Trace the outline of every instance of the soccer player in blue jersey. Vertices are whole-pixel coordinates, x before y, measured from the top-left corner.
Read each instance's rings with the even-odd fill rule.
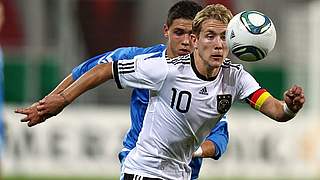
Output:
[[[73,69],[72,73],[53,91],[49,94],[57,94],[65,89],[82,75],[94,67],[98,64],[127,59],[131,59],[138,55],[150,54],[154,54],[157,56],[166,56],[171,58],[191,53],[193,49],[193,45],[190,39],[190,35],[192,30],[192,19],[195,17],[196,13],[202,9],[202,7],[193,1],[180,1],[171,7],[168,12],[167,20],[164,26],[164,35],[167,39],[167,46],[161,44],[146,48],[131,47],[121,48],[99,55],[88,60]],[[206,157],[215,159],[219,159],[226,149],[228,142],[228,132],[226,119],[224,117],[212,130],[205,141],[194,154],[194,157],[189,165],[192,169],[192,175],[191,179],[197,179],[199,175],[200,169],[202,162],[202,157]],[[122,162],[127,155],[136,145],[137,140],[143,124],[143,118],[149,102],[149,90],[143,89],[133,89],[131,99],[130,111],[131,119],[131,127],[127,133],[123,141],[123,148],[119,155],[120,162]]]

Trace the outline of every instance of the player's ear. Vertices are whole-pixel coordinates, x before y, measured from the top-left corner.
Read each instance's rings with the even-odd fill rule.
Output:
[[[163,33],[165,38],[168,38],[169,34],[169,28],[167,24],[164,24],[163,27]]]
[[[191,34],[190,37],[191,37],[191,41],[194,46],[194,48],[197,48],[198,47],[198,43],[197,38],[195,34]]]

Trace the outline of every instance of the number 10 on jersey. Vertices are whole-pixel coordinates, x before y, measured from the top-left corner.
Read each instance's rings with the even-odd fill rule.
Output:
[[[178,112],[183,113],[184,113],[188,112],[190,107],[192,95],[189,91],[180,91],[175,88],[172,88],[172,94],[171,103],[170,107],[173,109],[175,108]]]

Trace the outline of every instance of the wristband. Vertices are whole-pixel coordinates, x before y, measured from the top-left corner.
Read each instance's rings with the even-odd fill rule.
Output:
[[[201,146],[193,153],[193,157],[202,157],[203,150],[202,150]]]
[[[286,115],[291,118],[295,117],[297,113],[295,113],[288,107],[286,103],[284,103],[283,106],[283,110]]]

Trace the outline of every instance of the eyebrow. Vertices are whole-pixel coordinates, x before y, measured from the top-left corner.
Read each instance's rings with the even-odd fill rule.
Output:
[[[183,30],[184,32],[184,29],[179,27],[175,27],[174,30]]]
[[[177,31],[182,31],[186,33],[191,33],[192,31],[193,30],[188,30],[178,27],[177,27],[172,30]]]
[[[204,33],[207,33],[220,34],[221,35],[222,34],[226,34],[226,30],[220,33],[214,32],[216,31],[209,30]]]

